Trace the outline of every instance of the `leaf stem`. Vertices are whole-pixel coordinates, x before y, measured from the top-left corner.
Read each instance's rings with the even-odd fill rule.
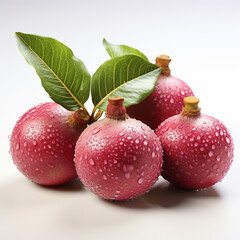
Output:
[[[103,112],[102,110],[99,110],[96,114],[95,116],[96,109],[97,111],[97,106],[95,106],[93,110],[88,123],[89,123],[89,125],[96,121],[102,116]]]

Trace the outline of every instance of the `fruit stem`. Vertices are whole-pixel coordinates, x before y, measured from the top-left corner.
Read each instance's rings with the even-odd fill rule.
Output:
[[[84,111],[85,110],[80,109],[76,111],[71,115],[69,117],[69,121],[76,127],[81,127],[85,126],[84,128],[85,128],[88,122],[90,118],[89,114]]]
[[[169,56],[165,55],[161,55],[157,57],[156,60],[156,65],[160,66],[161,68],[161,75],[169,76],[171,72],[169,66],[170,61],[171,63],[171,58]]]
[[[127,113],[126,115],[126,110],[123,104],[124,100],[124,98],[122,97],[117,96],[108,98],[109,103],[107,107],[106,117],[111,119],[122,120],[127,119],[128,117]]]
[[[195,116],[200,114],[201,109],[198,107],[199,99],[197,97],[193,96],[188,96],[190,97],[185,97],[184,99],[184,103],[185,105],[181,113],[179,114],[184,115]]]

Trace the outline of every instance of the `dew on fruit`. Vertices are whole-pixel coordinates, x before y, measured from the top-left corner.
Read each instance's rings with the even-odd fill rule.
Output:
[[[103,179],[106,180],[107,180],[107,176],[105,175],[103,175]]]
[[[213,155],[213,151],[211,151],[208,153],[209,157],[212,157]]]
[[[202,147],[201,146],[200,151],[204,151],[204,148]]]
[[[192,141],[193,143],[194,139],[192,136],[189,140],[190,140],[191,143]]]
[[[20,148],[20,144],[18,142],[15,147],[16,150],[18,151]]]
[[[37,141],[33,140],[33,142],[32,142],[35,147],[37,145]]]
[[[125,173],[128,172],[130,173],[131,172],[134,170],[134,166],[130,164],[124,164],[123,166],[123,170]]]
[[[26,147],[27,147],[27,142],[24,142],[23,146]]]
[[[144,178],[142,177],[138,179],[138,183],[141,184],[144,182]]]
[[[54,168],[54,165],[50,163],[47,163],[47,164],[50,168]]]
[[[92,132],[93,135],[97,134],[100,130],[100,128],[96,127],[98,128],[94,128]]]
[[[152,154],[152,158],[156,157],[155,156],[155,152],[153,150]]]
[[[227,136],[226,139],[225,139],[228,144],[230,143],[230,140]]]
[[[124,134],[125,133],[121,132],[120,131],[119,136],[123,136]]]
[[[135,142],[137,145],[139,143],[139,139],[136,139]]]
[[[92,166],[96,165],[95,164],[94,160],[91,158],[90,157],[89,164]]]
[[[129,179],[130,177],[130,173],[126,173],[124,174],[126,179]]]
[[[148,143],[146,139],[143,143],[146,147]]]

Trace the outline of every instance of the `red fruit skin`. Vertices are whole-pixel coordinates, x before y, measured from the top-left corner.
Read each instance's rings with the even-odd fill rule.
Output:
[[[125,200],[134,198],[148,191],[153,184],[157,181],[162,167],[162,147],[155,133],[146,125],[134,119],[116,120],[105,118],[89,126],[81,135],[76,145],[75,162],[77,172],[82,182],[89,190],[103,199],[120,200]]]
[[[177,114],[179,114],[184,106],[184,100],[183,102],[184,97],[190,96],[194,95],[190,87],[183,81],[170,75],[171,76],[167,76],[161,75],[160,76],[152,93],[144,100],[138,104],[128,107],[127,110],[128,115],[132,118],[138,119],[139,120],[146,124],[154,130],[166,119]]]
[[[163,148],[163,157],[164,161],[162,175],[168,181],[178,186],[190,189],[201,189],[209,187],[222,180],[228,171],[233,159],[233,140],[229,132],[222,122],[208,115],[201,114],[197,116],[186,116],[176,115],[166,120],[157,128],[156,133],[160,140]]]
[[[75,144],[81,132],[68,121],[68,118],[73,112],[68,111],[59,105],[53,102],[44,103],[32,108],[28,111],[19,119],[14,128],[10,140],[10,151],[14,163],[22,174],[26,176],[30,180],[36,183],[44,185],[56,185],[64,183],[76,177],[77,176],[73,161]]]

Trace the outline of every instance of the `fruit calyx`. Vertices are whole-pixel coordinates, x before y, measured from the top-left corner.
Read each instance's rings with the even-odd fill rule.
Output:
[[[89,114],[84,111],[85,110],[80,109],[76,111],[71,115],[69,116],[69,120],[72,125],[76,127],[79,127],[86,126],[89,121],[90,117]]]
[[[199,99],[197,97],[193,96],[188,96],[190,97],[185,97],[184,99],[184,103],[185,105],[181,113],[179,114],[183,115],[187,115],[192,116],[200,115],[201,112],[201,108],[198,107]]]
[[[130,118],[129,117],[126,112],[126,110],[123,104],[124,100],[124,98],[122,97],[117,96],[108,98],[109,103],[107,107],[106,116],[108,118],[118,120],[124,120],[128,118]]]
[[[161,75],[169,76],[171,72],[169,66],[170,61],[171,63],[171,58],[169,56],[165,55],[159,55],[161,56],[157,56],[156,61],[156,65],[160,66],[161,68]]]

